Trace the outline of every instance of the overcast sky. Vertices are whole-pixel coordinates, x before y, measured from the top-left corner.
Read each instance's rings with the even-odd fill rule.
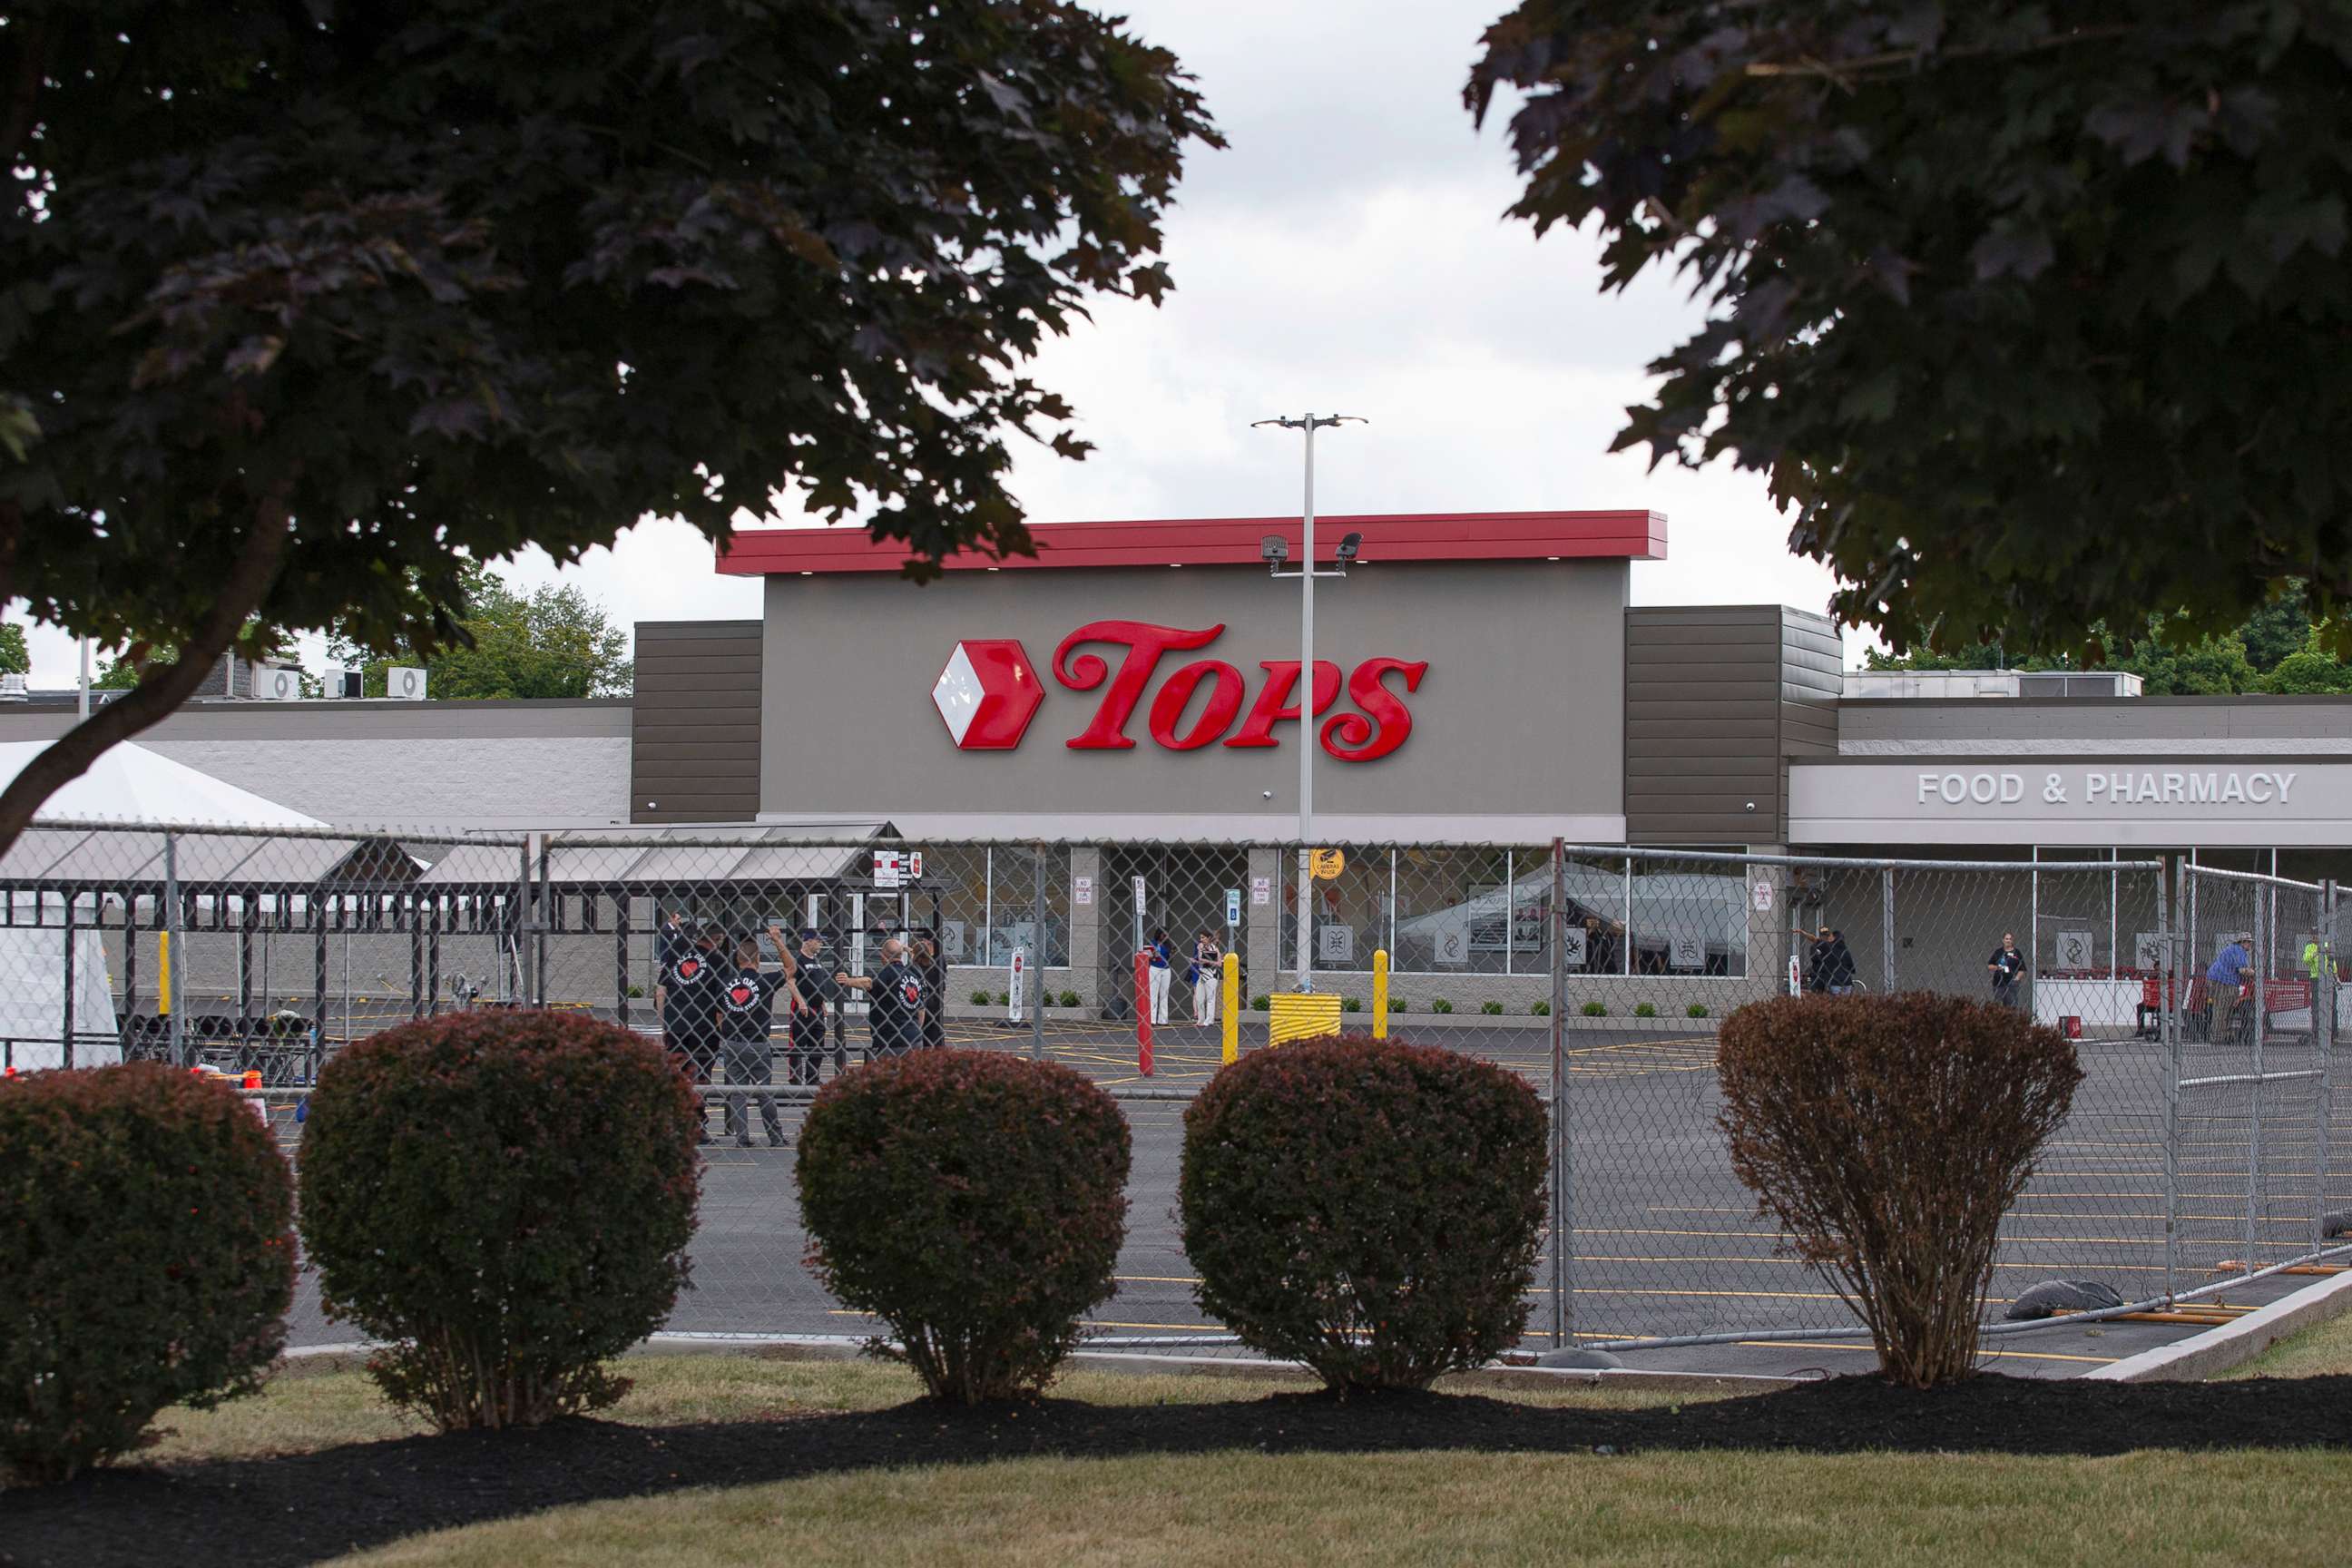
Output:
[[[1671,280],[1653,278],[1629,294],[1602,296],[1591,237],[1556,231],[1543,242],[1502,215],[1517,190],[1499,122],[1475,132],[1459,97],[1480,34],[1507,0],[1130,0],[1136,29],[1187,63],[1232,145],[1192,157],[1165,237],[1177,288],[1161,308],[1110,303],[1040,358],[1038,378],[1071,397],[1097,451],[1081,464],[1017,443],[1013,487],[1034,521],[1273,514],[1297,507],[1297,437],[1248,428],[1251,419],[1307,410],[1360,414],[1372,421],[1318,441],[1318,510],[1369,512],[1650,507],[1668,515],[1669,560],[1633,568],[1637,604],[1779,602],[1821,611],[1832,586],[1826,572],[1786,553],[1786,528],[1754,473],[1646,469],[1644,453],[1607,454],[1625,405],[1643,397],[1646,363],[1690,330],[1698,314]],[[757,580],[717,577],[708,544],[686,525],[649,520],[565,574],[620,620],[758,616]],[[70,639],[34,628],[35,684],[70,684],[76,654]],[[526,584],[557,576],[543,556],[508,569]]]

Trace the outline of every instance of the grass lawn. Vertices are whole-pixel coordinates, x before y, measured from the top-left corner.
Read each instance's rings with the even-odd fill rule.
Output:
[[[776,1418],[893,1406],[920,1394],[918,1380],[902,1368],[868,1362],[790,1360],[746,1355],[652,1355],[629,1358],[622,1366],[636,1384],[620,1405],[600,1415],[606,1419],[646,1426]],[[155,1424],[166,1434],[159,1444],[132,1457],[135,1463],[154,1463],[310,1451],[337,1445],[403,1437],[426,1429],[388,1407],[363,1372],[338,1371],[279,1375],[257,1395],[202,1412],[183,1408],[163,1411]],[[1254,1398],[1276,1388],[1312,1386],[1308,1376],[1136,1375],[1079,1370],[1055,1384],[1054,1395],[1105,1405],[1142,1405]],[[1690,1402],[1705,1394],[1621,1387],[1488,1385],[1482,1381],[1479,1392],[1528,1403],[1606,1409]]]
[[[1044,1458],[866,1471],[581,1506],[410,1539],[342,1560],[346,1564],[554,1568],[748,1563],[1014,1565],[1170,1563],[1238,1568],[1292,1563],[1739,1564],[1780,1563],[2123,1565],[2340,1563],[2352,1533],[2352,1453],[2271,1449],[2197,1454],[2149,1451],[2112,1458],[1645,1452],[1623,1456],[1449,1453],[1265,1455],[1253,1451],[1097,1459]],[[912,1396],[912,1378],[885,1365],[728,1356],[634,1359],[638,1386],[612,1416],[648,1425],[880,1408]],[[415,1429],[384,1409],[362,1374],[346,1372],[279,1378],[261,1396],[212,1413],[172,1412],[158,1459],[283,1452],[401,1435]],[[1261,1379],[1076,1372],[1055,1387],[1058,1397],[1120,1405],[1255,1399],[1276,1385]],[[2240,1374],[2278,1376],[2352,1371],[2352,1317],[2306,1331]],[[1555,1387],[1515,1394],[1487,1384],[1479,1392],[1559,1405],[1690,1403],[1689,1391]]]
[[[1719,1455],[1546,1458],[1519,1455],[1207,1456],[1089,1461],[1054,1459],[878,1472],[582,1507],[402,1542],[343,1563],[469,1568],[753,1563],[1044,1565],[1047,1564],[1510,1563],[1754,1564],[1773,1563],[2034,1564],[2341,1563],[2352,1519],[2352,1457],[2275,1451],[2200,1457],[2148,1453],[2099,1460]]]
[[[2352,1311],[2303,1331],[2275,1345],[2252,1361],[2222,1375],[2232,1379],[2256,1377],[2304,1377],[2352,1373]]]

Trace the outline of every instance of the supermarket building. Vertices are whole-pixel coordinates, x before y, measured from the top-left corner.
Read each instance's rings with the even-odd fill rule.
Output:
[[[744,532],[718,569],[763,580],[758,620],[639,624],[633,698],[571,702],[195,700],[138,743],[323,821],[444,839],[475,830],[763,830],[776,838],[895,838],[926,847],[961,963],[990,966],[1025,940],[1087,993],[1113,984],[1135,878],[1170,924],[1200,924],[1229,891],[1247,889],[1250,967],[1269,976],[1288,947],[1284,844],[1296,837],[1297,750],[1315,747],[1317,840],[1357,848],[1317,910],[1318,965],[1355,974],[1380,945],[1412,973],[1477,973],[1517,1002],[1545,971],[1539,919],[1523,937],[1549,842],[1626,847],[1613,873],[1593,858],[1594,905],[1617,877],[1631,942],[1589,956],[1689,990],[1773,983],[1786,952],[1788,910],[1755,910],[1739,862],[1717,863],[1700,944],[1647,944],[1636,879],[1699,873],[1653,850],[2083,862],[2173,857],[2314,880],[2352,876],[2352,699],[2143,697],[2129,678],[1984,673],[1946,678],[1847,676],[1832,623],[1788,605],[1633,606],[1633,573],[1666,556],[1666,519],[1638,510],[1332,517],[1318,521],[1318,565],[1349,533],[1361,542],[1348,575],[1318,583],[1315,677],[1298,679],[1298,584],[1265,563],[1267,535],[1299,552],[1296,517],[1040,525],[1034,560],[956,559],[929,585],[902,579],[899,551],[846,529]],[[2007,906],[1938,912],[1934,960],[1965,981],[2005,925],[2037,943],[2053,939],[2032,893]],[[2155,911],[2115,879],[2098,920],[2078,919],[2084,970],[2130,971]],[[69,704],[0,702],[0,742],[47,739],[72,722]],[[1896,942],[1859,893],[1829,905],[1864,957]],[[1051,908],[1042,933],[1027,917],[1043,842]],[[1311,684],[1314,724],[1297,722],[1301,684]]]

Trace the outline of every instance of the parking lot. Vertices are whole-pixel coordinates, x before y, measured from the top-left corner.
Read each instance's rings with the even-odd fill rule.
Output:
[[[1778,1250],[1779,1236],[1730,1173],[1717,1127],[1712,1035],[1626,1028],[1572,1030],[1567,1037],[1574,1190],[1567,1331],[1580,1343],[1726,1334],[1730,1344],[1633,1352],[1637,1363],[1743,1367],[1843,1364],[1868,1348],[1835,1339],[1741,1342],[1739,1336],[1838,1328],[1856,1321],[1823,1279]],[[2156,1041],[2099,1040],[2082,1045],[2085,1076],[2073,1115],[2009,1219],[1991,1290],[1994,1315],[2021,1289],[2044,1279],[2096,1279],[2133,1300],[2166,1292],[2166,1059]],[[2238,1270],[2242,1258],[2277,1262],[2308,1247],[2319,1212],[2352,1206],[2344,1153],[2352,1121],[2339,1111],[2330,1137],[2335,1180],[2317,1190],[2319,1079],[2297,1076],[2263,1084],[2257,1158],[2254,1084],[2231,1081],[2185,1089],[2179,1098],[2179,1227],[2170,1288],[2183,1292]],[[1105,1338],[1166,1341],[1222,1333],[1195,1306],[1175,1214],[1184,1105],[1179,1096],[1197,1088],[1218,1065],[1216,1032],[1182,1025],[1156,1031],[1152,1078],[1139,1072],[1131,1028],[1055,1025],[1047,1049],[1120,1095],[1135,1137],[1129,1238],[1119,1259],[1117,1294],[1094,1319]],[[790,1149],[737,1148],[723,1140],[709,1149],[692,1289],[671,1316],[670,1329],[692,1333],[857,1335],[873,1324],[828,1300],[804,1268]],[[2123,1323],[2034,1333],[1991,1342],[2005,1371],[2065,1375],[2194,1328]],[[1545,1084],[1550,1050],[1548,1028],[1465,1022],[1413,1035],[1507,1064]],[[2186,1079],[2243,1078],[2249,1058],[2243,1047],[2192,1045],[2185,1050]],[[1029,1036],[980,1021],[953,1026],[958,1045],[1027,1050]],[[351,1336],[320,1318],[307,1277],[296,1319],[296,1343],[332,1342]],[[2267,1074],[2316,1073],[2308,1042],[2273,1042],[2264,1057]],[[1553,1312],[1548,1253],[1531,1302],[1530,1342],[1548,1344]],[[2228,1300],[2258,1301],[2296,1281],[2239,1288]],[[800,1107],[786,1105],[786,1133],[796,1131]],[[290,1105],[280,1105],[278,1122],[292,1135]]]

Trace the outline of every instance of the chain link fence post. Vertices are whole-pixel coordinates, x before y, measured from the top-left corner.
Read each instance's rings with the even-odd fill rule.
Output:
[[[2164,1117],[2161,1156],[2163,1168],[2165,1209],[2162,1263],[2165,1298],[2168,1303],[2177,1296],[2180,1223],[2181,1079],[2183,1076],[2182,1015],[2187,994],[2183,963],[2186,937],[2172,922],[2175,909],[2186,910],[2189,873],[2184,863],[2175,862],[2171,868],[2180,880],[2181,898],[2166,902],[2167,876],[2161,869],[2156,876],[2159,934],[2157,997],[2158,1008],[2159,1052],[2164,1064]]]
[[[2315,942],[2318,949],[2312,969],[2312,1013],[2317,1085],[2317,1113],[2315,1121],[2312,1250],[2315,1253],[2326,1247],[2332,1165],[2333,1077],[2332,1060],[2336,1037],[2339,977],[2336,955],[2338,896],[2337,882],[2330,877],[2321,883]]]
[[[1895,885],[1895,873],[1891,866],[1881,869],[1882,991],[1891,994],[1896,988]]]
[[[171,1015],[168,1029],[170,1058],[175,1066],[185,1068],[193,1065],[187,1051],[183,981],[187,957],[184,945],[177,870],[177,834],[168,830],[163,834],[163,894],[165,905],[163,926],[172,956],[160,997]]]
[[[1567,995],[1566,965],[1566,902],[1563,843],[1556,837],[1550,847],[1550,892],[1549,915],[1551,1146],[1551,1340],[1555,1348],[1566,1346],[1571,1325],[1570,1292],[1571,1279],[1570,1257],[1573,1242],[1570,1137],[1568,1118],[1568,1064],[1565,1047]]]
[[[1031,943],[1034,950],[1029,958],[1029,967],[1035,974],[1035,1003],[1031,1011],[1030,1052],[1033,1060],[1045,1060],[1044,1013],[1047,998],[1045,980],[1046,960],[1046,845],[1041,841],[1034,848]]]

